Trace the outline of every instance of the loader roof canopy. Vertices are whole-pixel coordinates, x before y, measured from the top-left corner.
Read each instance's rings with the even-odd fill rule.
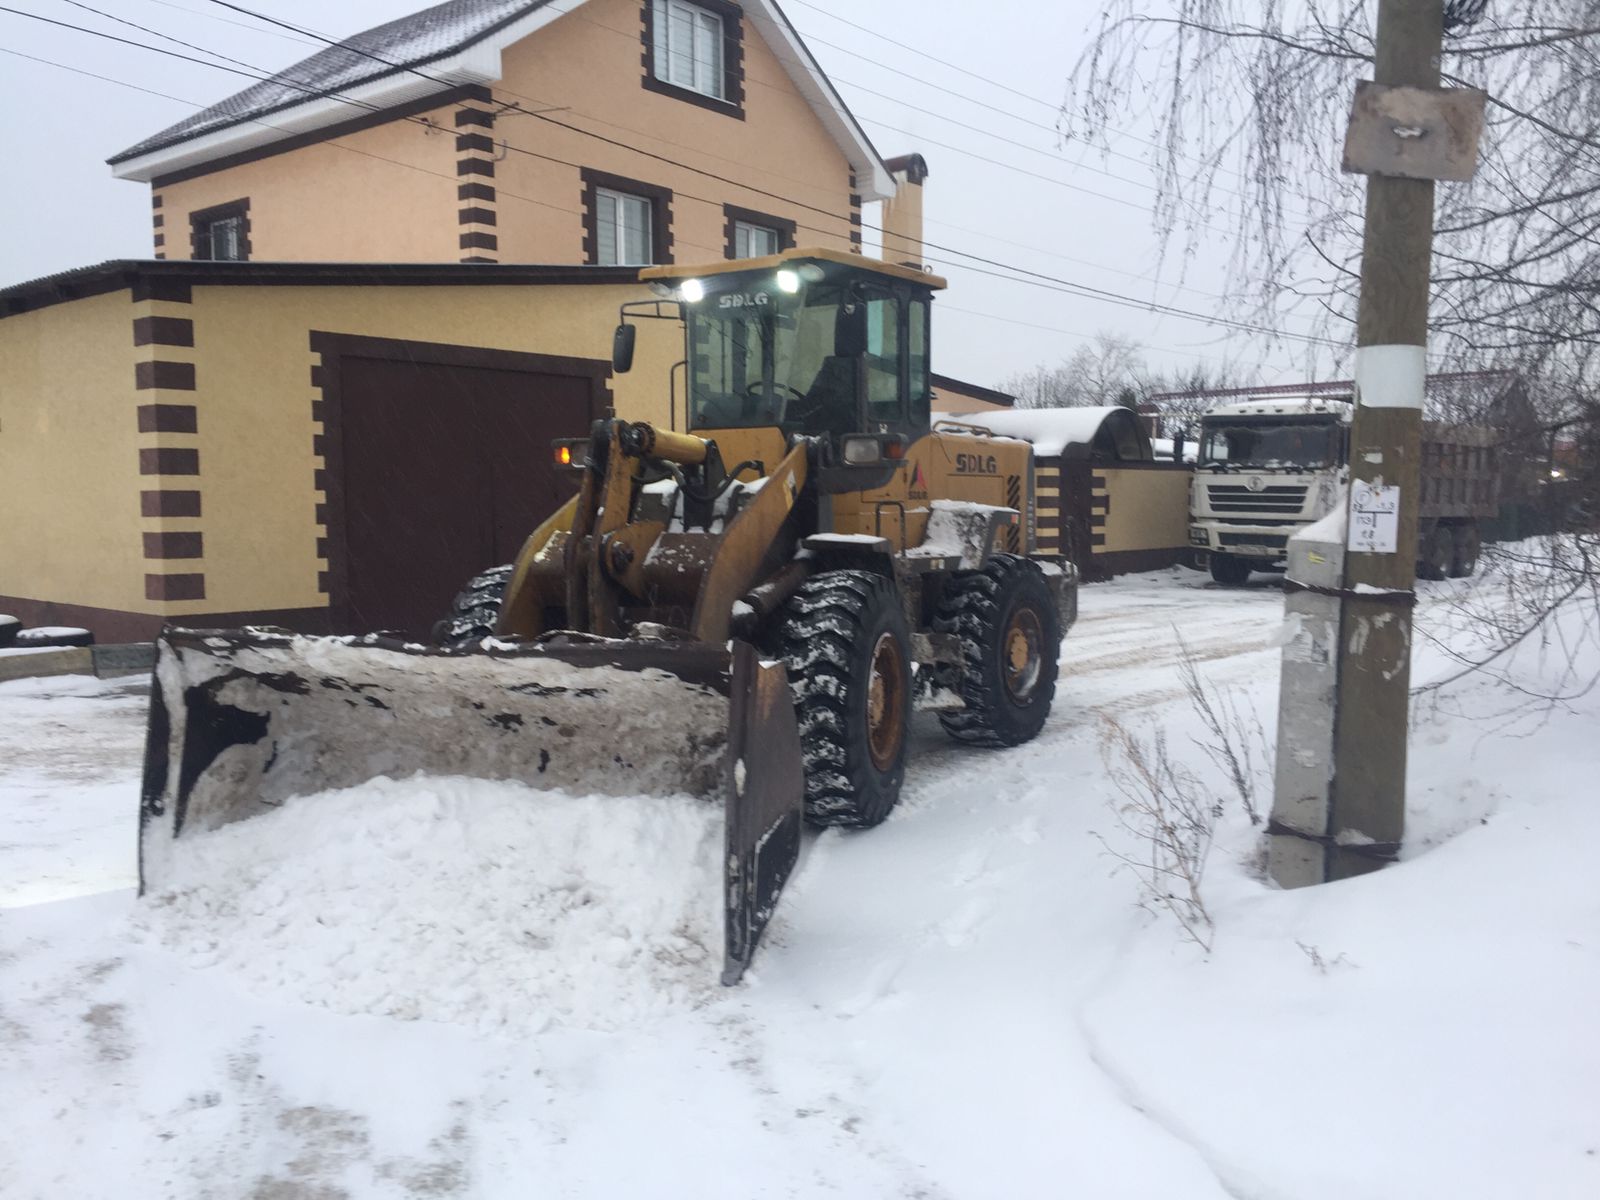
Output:
[[[943,277],[858,254],[817,247],[792,249],[760,258],[712,262],[704,264],[675,264],[649,267],[641,270],[639,277],[644,282],[658,281],[671,282],[743,271],[762,270],[775,271],[784,266],[811,262],[841,266],[906,282],[911,282],[937,290],[947,288],[947,282]]]

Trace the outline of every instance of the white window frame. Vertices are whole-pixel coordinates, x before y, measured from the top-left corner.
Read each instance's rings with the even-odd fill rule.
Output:
[[[654,75],[659,81],[720,101],[726,101],[725,33],[722,15],[685,0],[653,0],[653,35]],[[685,24],[689,29],[685,47]]]
[[[651,198],[598,186],[595,190],[596,260],[599,265],[647,266],[653,261],[655,211]],[[627,211],[642,212],[642,231],[643,257],[636,260],[629,259],[627,249]],[[611,240],[611,256],[607,255],[606,238],[608,232]]]
[[[735,239],[735,259],[767,257],[781,252],[783,239],[781,231],[772,227],[750,222],[736,220],[734,225]],[[755,234],[770,239],[770,249],[754,250],[750,244]]]

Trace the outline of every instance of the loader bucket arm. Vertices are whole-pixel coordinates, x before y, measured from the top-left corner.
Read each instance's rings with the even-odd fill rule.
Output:
[[[724,982],[735,982],[747,966],[798,853],[803,784],[798,732],[783,665],[762,663],[748,644],[643,643],[598,638],[528,646],[489,642],[470,651],[452,651],[378,638],[307,638],[279,630],[196,631],[169,629],[160,636],[144,767],[139,836],[140,892],[160,894],[183,887],[186,839],[265,813],[290,801],[377,778],[426,773],[521,781],[537,787],[605,799],[643,794],[690,794],[724,806],[726,849],[720,889],[725,920]]]

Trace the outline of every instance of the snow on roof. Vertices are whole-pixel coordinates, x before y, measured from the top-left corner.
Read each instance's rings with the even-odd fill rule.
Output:
[[[1041,457],[1061,456],[1069,444],[1087,445],[1092,442],[1106,420],[1114,413],[1128,413],[1127,408],[1111,407],[1031,409],[966,413],[935,414],[936,419],[944,419],[984,428],[997,435],[1019,438],[1033,443],[1035,454]]]
[[[253,85],[124,150],[107,161],[114,164],[222,127],[263,116],[315,97],[323,97],[390,74],[414,68],[472,44],[524,14],[544,6],[553,0],[449,0],[429,8],[356,34],[336,46],[328,46],[266,80]],[[362,106],[351,105],[348,116],[361,116]]]
[[[1353,410],[1352,397],[1290,396],[1259,397],[1217,404],[1207,415],[1214,416],[1311,414],[1316,413],[1335,413],[1348,416]]]

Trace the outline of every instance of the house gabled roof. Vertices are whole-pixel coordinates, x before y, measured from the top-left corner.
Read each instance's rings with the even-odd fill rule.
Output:
[[[431,8],[351,36],[109,158],[115,177],[145,181],[309,133],[377,111],[407,104],[466,85],[492,85],[502,77],[501,52],[582,5],[555,6],[552,0],[448,0]],[[787,73],[850,162],[864,200],[885,199],[895,192],[891,172],[775,0],[745,0],[744,13],[781,61]]]

